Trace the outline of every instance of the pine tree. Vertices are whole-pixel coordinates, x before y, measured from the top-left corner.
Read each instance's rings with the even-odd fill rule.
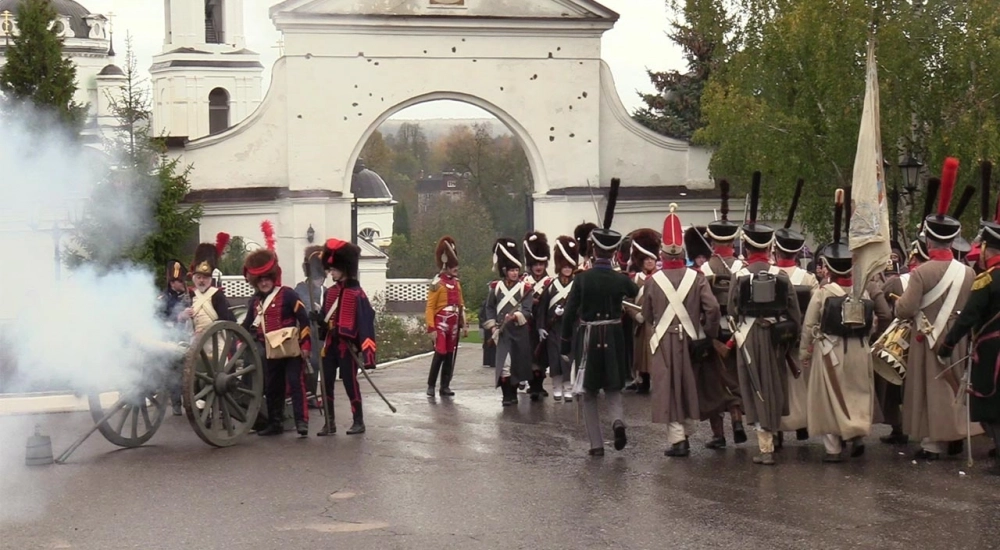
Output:
[[[7,38],[8,44],[5,53],[6,63],[0,70],[0,92],[6,101],[28,101],[38,109],[52,113],[67,126],[76,132],[83,126],[88,108],[73,101],[76,90],[76,68],[71,60],[63,56],[63,41],[56,33],[54,24],[57,14],[48,0],[24,0],[19,7],[16,19],[18,34]]]
[[[130,35],[126,40],[125,80],[117,94],[108,94],[110,110],[119,123],[107,145],[119,164],[110,169],[106,179],[97,185],[83,220],[75,227],[74,238],[76,248],[69,251],[67,260],[71,266],[91,262],[106,270],[130,263],[144,265],[157,274],[169,259],[182,258],[186,243],[196,234],[202,213],[201,204],[190,205],[183,202],[192,187],[188,179],[190,167],[182,167],[177,159],[167,157],[161,140],[150,135],[149,124],[151,113],[148,91],[137,67]]]
[[[674,21],[671,25],[674,30],[667,35],[684,49],[689,71],[682,73],[678,71],[648,72],[657,94],[639,93],[646,106],[636,111],[634,119],[656,132],[675,138],[689,141],[696,130],[702,126],[701,113],[701,96],[706,84],[713,73],[726,56],[726,38],[733,25],[721,0],[685,0],[682,11],[684,23]],[[676,13],[678,0],[672,0],[671,5]]]

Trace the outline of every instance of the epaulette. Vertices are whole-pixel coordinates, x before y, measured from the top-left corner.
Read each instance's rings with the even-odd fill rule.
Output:
[[[436,275],[432,280],[430,286],[430,291],[433,292],[437,291],[440,287],[441,286],[440,282],[441,280],[440,275]]]
[[[523,282],[523,286],[524,290],[526,293],[532,291],[533,287],[533,285],[532,284],[527,282]]]
[[[993,269],[992,268],[980,274],[976,277],[972,286],[972,291],[974,291],[990,286],[992,279],[991,273]]]
[[[495,280],[490,282],[489,287],[491,290],[496,288],[497,285],[499,281]]]

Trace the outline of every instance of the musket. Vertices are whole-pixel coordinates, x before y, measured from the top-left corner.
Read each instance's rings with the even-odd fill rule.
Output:
[[[319,383],[320,391],[320,398],[323,404],[322,408],[329,430],[334,430],[334,411],[327,394],[325,382],[326,375],[320,365],[317,371],[317,379]],[[315,299],[312,281],[312,255],[307,260],[306,264],[307,272],[307,290],[309,294],[310,305],[308,309],[311,313],[316,302]],[[312,322],[310,317],[311,338],[313,339],[313,346],[322,345],[319,341],[319,329],[318,324]],[[307,371],[311,368],[310,360],[306,359]]]
[[[740,345],[736,341],[736,345],[743,353],[746,364],[746,369],[748,377],[753,390],[762,403],[765,401],[760,390],[761,387],[760,382],[757,378],[757,374],[752,367],[753,364],[749,352],[744,345]],[[734,339],[736,338],[737,328],[732,316],[727,316],[727,321]]]

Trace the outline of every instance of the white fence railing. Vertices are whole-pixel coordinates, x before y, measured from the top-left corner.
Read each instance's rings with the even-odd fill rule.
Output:
[[[386,284],[385,303],[412,302],[422,302],[426,300],[431,280],[422,278],[413,278],[409,279],[387,279]],[[221,281],[227,297],[234,298],[250,298],[253,294],[255,289],[241,276],[222,276]]]
[[[410,279],[387,279],[386,284],[386,303],[401,302],[419,302],[426,301],[431,279],[415,278]]]

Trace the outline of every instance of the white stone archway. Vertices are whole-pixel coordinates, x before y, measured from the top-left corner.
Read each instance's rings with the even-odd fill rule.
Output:
[[[369,139],[380,126],[394,115],[410,107],[434,101],[450,100],[462,102],[478,107],[492,115],[508,128],[524,152],[531,170],[535,193],[543,193],[549,189],[544,171],[544,161],[540,152],[527,130],[516,119],[499,107],[479,97],[465,93],[452,91],[438,91],[411,98],[389,108],[373,121],[361,136],[351,155],[347,166],[353,167]],[[350,183],[348,179],[344,194],[350,193]]]
[[[189,142],[177,153],[192,164],[193,197],[205,203],[204,239],[223,228],[256,224],[265,211],[278,228],[279,255],[298,259],[310,224],[318,235],[347,237],[350,233],[350,181],[354,163],[368,138],[382,122],[405,107],[440,99],[461,100],[490,112],[510,128],[526,153],[534,179],[534,228],[552,235],[567,234],[581,221],[599,222],[594,203],[603,210],[605,190],[614,176],[624,182],[613,227],[621,231],[659,226],[670,202],[684,203],[685,223],[704,224],[711,219],[716,194],[707,171],[710,152],[654,133],[633,121],[619,99],[609,68],[600,58],[602,34],[613,26],[619,15],[591,0],[462,0],[445,5],[425,0],[288,0],[271,8],[271,18],[283,34],[284,56],[275,63],[267,96],[250,117],[224,132]]]

